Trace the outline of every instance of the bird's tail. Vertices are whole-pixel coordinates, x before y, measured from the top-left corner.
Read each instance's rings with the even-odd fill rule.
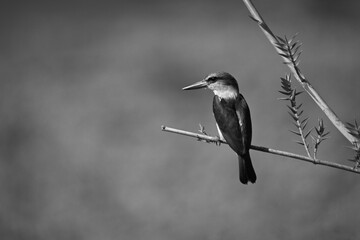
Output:
[[[257,178],[251,160],[249,152],[243,155],[238,155],[239,165],[240,182],[244,184],[247,184],[249,180],[251,183],[255,183]]]

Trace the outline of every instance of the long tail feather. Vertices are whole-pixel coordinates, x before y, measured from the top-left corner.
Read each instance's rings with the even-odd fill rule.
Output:
[[[240,182],[244,184],[246,184],[250,181],[251,183],[255,183],[257,178],[251,160],[249,153],[244,154],[246,155],[238,155],[239,165],[239,172]]]

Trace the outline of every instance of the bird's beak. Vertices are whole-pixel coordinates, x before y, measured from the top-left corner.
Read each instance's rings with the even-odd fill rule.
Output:
[[[181,89],[183,90],[191,90],[203,88],[207,87],[207,82],[204,80],[197,82],[191,85],[187,86],[183,88]]]

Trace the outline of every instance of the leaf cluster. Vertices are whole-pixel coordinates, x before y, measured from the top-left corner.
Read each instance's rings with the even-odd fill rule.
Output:
[[[318,127],[315,127],[315,132],[316,130],[317,136],[315,137],[311,136],[312,139],[314,143],[314,157],[315,159],[317,154],[318,148],[321,142],[327,139],[330,132],[325,132],[325,129],[324,124],[322,119],[319,119],[318,122]]]
[[[307,130],[307,126],[309,117],[304,117],[302,116],[304,112],[301,108],[302,108],[302,103],[298,105],[296,99],[297,96],[303,92],[297,92],[296,89],[292,88],[291,81],[291,76],[286,74],[285,78],[281,78],[281,86],[282,90],[279,91],[284,97],[278,99],[289,101],[289,105],[287,105],[289,110],[288,112],[292,119],[294,124],[297,129],[295,130],[288,130],[301,138],[301,142],[300,140],[294,141],[297,143],[304,146],[310,158],[309,145],[307,139],[312,131],[313,129]]]
[[[300,49],[302,45],[302,43],[295,39],[297,35],[296,33],[292,38],[288,39],[285,35],[284,38],[278,36],[276,37],[278,41],[275,45],[276,47],[279,51],[279,55],[283,57],[285,59],[284,64],[288,65],[289,67],[294,69],[296,73],[299,77],[302,82],[306,82],[306,80],[303,74],[301,74],[299,67],[298,67],[300,63],[300,55],[302,54],[302,50]]]

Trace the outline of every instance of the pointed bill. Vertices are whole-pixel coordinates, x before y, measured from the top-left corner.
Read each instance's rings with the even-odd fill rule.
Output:
[[[204,80],[197,82],[191,85],[187,86],[181,89],[184,90],[190,90],[199,89],[207,87],[207,82]]]

